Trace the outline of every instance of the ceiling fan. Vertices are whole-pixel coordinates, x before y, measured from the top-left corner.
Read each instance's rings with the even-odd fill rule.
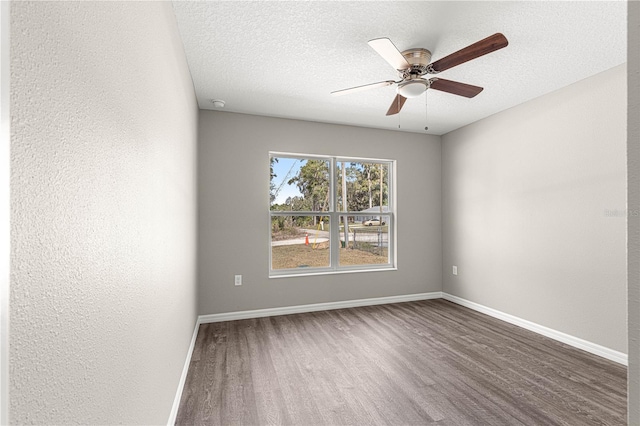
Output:
[[[431,52],[423,48],[414,48],[400,52],[389,38],[380,38],[371,40],[367,43],[399,73],[400,81],[388,80],[331,92],[332,95],[337,96],[394,84],[397,84],[397,94],[386,115],[391,115],[399,113],[407,98],[417,97],[428,89],[432,89],[470,98],[474,97],[481,92],[484,88],[467,84],[435,77],[427,79],[422,77],[427,74],[435,74],[505,47],[509,44],[504,34],[497,33],[431,63]]]

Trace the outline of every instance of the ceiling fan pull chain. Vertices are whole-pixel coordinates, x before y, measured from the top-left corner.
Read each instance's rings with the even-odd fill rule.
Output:
[[[425,131],[429,130],[428,129],[428,91],[425,91]]]

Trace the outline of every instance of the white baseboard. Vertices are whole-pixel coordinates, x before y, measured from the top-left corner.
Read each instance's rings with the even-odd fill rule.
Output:
[[[490,316],[526,329],[585,351],[602,357],[626,366],[628,365],[628,355],[576,337],[532,322],[467,300],[447,293],[442,292],[442,298]]]
[[[235,320],[284,315],[348,308],[366,306],[424,300],[442,298],[442,292],[431,292],[406,295],[393,296],[352,300],[312,304],[263,309],[204,315],[198,317],[199,324]]]
[[[192,337],[183,369],[178,386],[178,388],[174,400],[169,419],[167,423],[168,426],[174,426],[176,421],[177,414],[188,372],[192,356],[195,346],[197,336],[199,329],[200,322],[196,321]]]

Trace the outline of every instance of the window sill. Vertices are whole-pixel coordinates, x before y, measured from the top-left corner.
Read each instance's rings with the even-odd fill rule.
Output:
[[[342,270],[322,271],[303,273],[277,274],[270,274],[268,278],[270,279],[291,278],[311,276],[327,275],[346,274],[356,273],[377,272],[393,271],[397,271],[397,267],[385,267],[383,268],[360,269],[346,270]]]

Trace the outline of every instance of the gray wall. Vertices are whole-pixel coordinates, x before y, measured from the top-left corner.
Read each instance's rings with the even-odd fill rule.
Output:
[[[168,419],[195,323],[195,169],[197,110],[194,92],[170,2],[11,2],[11,244],[10,417],[12,424],[164,424]]]
[[[417,134],[209,111],[201,111],[199,120],[198,189],[198,254],[199,314],[209,314],[245,310],[437,291],[441,291],[441,269],[440,138]],[[269,195],[268,191],[269,151],[369,157],[397,160],[398,243],[397,247],[398,271],[392,271],[269,279]],[[243,286],[235,287],[233,281],[234,274],[243,274]]]
[[[627,352],[626,323],[626,265],[625,261],[626,213],[626,173],[625,152],[626,130],[626,67],[622,65],[443,136],[443,291],[621,352]],[[452,276],[451,265],[458,265],[458,276]]]
[[[629,210],[628,221],[628,332],[629,350],[628,393],[629,425],[635,425],[640,424],[640,141],[640,1],[628,1],[628,94],[628,143],[627,147],[628,183],[628,206]]]

